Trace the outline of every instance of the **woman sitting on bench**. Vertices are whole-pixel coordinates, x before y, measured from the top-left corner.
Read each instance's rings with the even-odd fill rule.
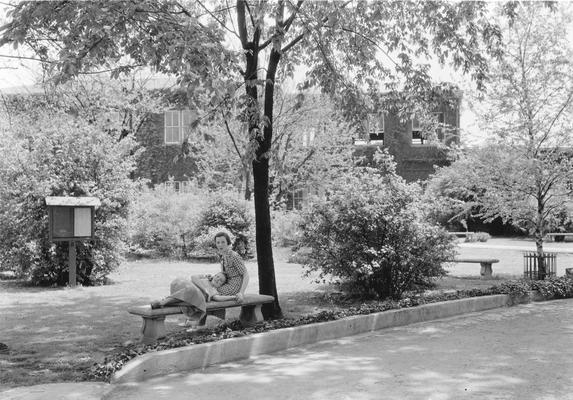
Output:
[[[163,299],[151,303],[151,308],[155,309],[167,306],[180,306],[185,307],[185,314],[191,319],[199,319],[206,313],[206,301],[228,301],[233,300],[241,302],[248,282],[248,273],[240,256],[230,248],[231,242],[229,237],[225,232],[220,232],[215,235],[215,243],[221,256],[221,265],[222,271],[213,276],[207,275],[196,275],[191,277],[191,281],[179,278],[175,279],[170,286],[170,295]]]

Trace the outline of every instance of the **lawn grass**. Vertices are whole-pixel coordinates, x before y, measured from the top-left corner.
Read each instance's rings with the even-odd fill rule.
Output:
[[[0,388],[47,383],[84,380],[86,371],[95,363],[103,361],[104,357],[125,344],[139,341],[141,318],[126,313],[127,306],[148,303],[152,300],[165,296],[171,280],[176,277],[218,271],[219,265],[158,260],[142,260],[125,262],[119,270],[110,276],[112,284],[98,287],[58,288],[38,288],[23,286],[21,282],[10,280],[0,281],[0,341],[8,346],[9,354],[0,354]],[[286,317],[295,318],[302,315],[341,308],[325,297],[328,287],[303,277],[301,265],[287,263],[289,249],[275,249],[275,270],[280,303]],[[451,267],[453,275],[437,281],[436,290],[456,290],[489,287],[506,279],[521,276],[521,266],[520,251],[475,247],[460,247],[460,255],[493,257],[501,260],[499,264],[494,264],[494,277],[490,280],[479,280],[479,264],[456,264]],[[258,293],[257,264],[250,261],[247,265],[251,278],[248,291]],[[168,332],[183,330],[178,324],[185,322],[182,316],[166,318],[166,328]],[[562,258],[573,262],[573,254],[559,254],[558,265],[564,269]],[[228,312],[230,318],[238,317],[239,308]],[[219,320],[210,316],[207,322],[211,326],[216,325]]]

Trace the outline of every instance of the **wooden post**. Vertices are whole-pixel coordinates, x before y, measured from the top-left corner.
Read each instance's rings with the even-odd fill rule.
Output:
[[[69,286],[71,287],[75,287],[76,285],[76,244],[73,240],[69,242]]]

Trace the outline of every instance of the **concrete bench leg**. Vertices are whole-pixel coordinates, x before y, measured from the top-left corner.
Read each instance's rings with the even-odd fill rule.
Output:
[[[209,315],[211,315],[223,320],[225,320],[226,316],[226,310],[224,309],[219,309],[221,310],[208,311],[202,318],[198,320],[197,326],[205,326],[207,317]]]
[[[492,277],[492,264],[490,263],[486,263],[482,262],[481,264],[480,262],[481,267],[480,274],[481,275],[483,279],[491,279]]]
[[[164,326],[165,316],[161,317],[157,317],[151,318],[147,317],[143,317],[143,322],[141,331],[142,333],[142,337],[141,341],[145,344],[150,344],[154,343],[157,339],[162,338],[166,336],[165,325]]]
[[[263,321],[263,317],[261,309],[262,305],[255,305],[245,306],[241,307],[241,312],[239,318],[243,326],[249,326],[261,321]]]
[[[205,326],[207,317],[209,313],[205,313],[199,320],[198,319],[197,326]]]

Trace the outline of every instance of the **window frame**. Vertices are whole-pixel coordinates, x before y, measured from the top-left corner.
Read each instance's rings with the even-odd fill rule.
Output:
[[[385,126],[385,112],[381,111],[382,112],[368,113],[367,116],[367,141],[379,141],[384,142]]]
[[[164,110],[164,144],[169,145],[177,144],[181,144],[181,114],[180,110]],[[175,131],[177,134],[177,140],[175,141],[172,140],[168,141],[168,130],[169,132],[169,138],[173,139]],[[177,121],[175,125],[173,116],[176,116]],[[169,120],[168,115],[172,116]],[[167,123],[170,122],[170,124]]]
[[[421,132],[422,134],[422,128],[419,119],[414,115],[413,115],[410,121],[411,127],[411,144],[414,145],[424,145],[426,140],[426,139],[422,137]],[[414,124],[415,120],[417,123],[417,125]],[[416,140],[420,140],[417,143]]]

